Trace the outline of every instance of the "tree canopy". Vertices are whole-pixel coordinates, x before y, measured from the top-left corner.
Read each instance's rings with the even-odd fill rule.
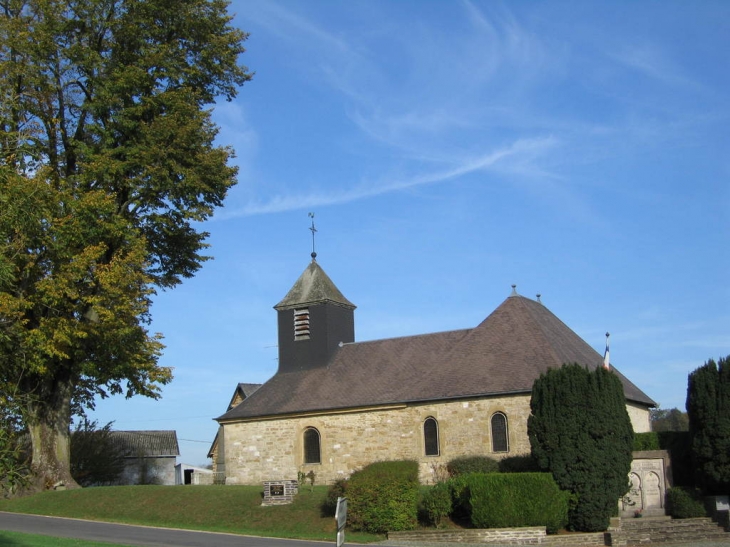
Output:
[[[711,359],[689,375],[686,406],[689,419],[689,429],[691,453],[695,474],[696,484],[701,487],[706,494],[726,494],[730,489],[730,355],[717,361]]]
[[[658,409],[650,409],[650,418],[651,430],[657,432],[669,431],[676,432],[688,431],[689,421],[687,413],[683,412],[676,408],[666,409]]]
[[[534,382],[531,398],[531,415],[528,420],[528,432],[532,453],[542,468],[551,472],[560,488],[572,492],[576,499],[569,515],[569,527],[582,531],[596,531],[605,530],[620,498],[626,493],[629,487],[628,480],[632,458],[633,430],[627,410],[622,384],[614,373],[601,367],[591,371],[577,364],[569,364],[557,369],[550,369]]]
[[[150,300],[157,287],[170,288],[194,274],[205,260],[206,233],[197,228],[222,202],[235,181],[236,169],[228,164],[233,151],[215,144],[216,129],[208,108],[219,96],[230,100],[252,75],[238,63],[247,34],[231,26],[225,0],[0,0],[0,390],[14,397],[31,435],[34,468],[43,484],[62,481],[73,484],[68,465],[68,438],[71,415],[93,406],[95,397],[116,394],[158,397],[160,386],[171,380],[171,370],[157,364],[163,347],[159,335],[148,332]]]

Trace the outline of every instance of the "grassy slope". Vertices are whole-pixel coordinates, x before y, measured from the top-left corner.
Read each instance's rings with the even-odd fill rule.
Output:
[[[102,542],[78,540],[79,539],[61,538],[32,534],[27,534],[4,531],[0,531],[0,545],[10,547],[125,547],[124,545]]]
[[[0,501],[0,510],[4,511],[154,526],[288,538],[334,540],[336,533],[334,517],[322,516],[320,508],[327,491],[327,486],[315,486],[313,492],[308,488],[303,489],[291,505],[268,507],[261,507],[262,491],[259,486],[122,486],[92,488],[64,491],[50,491],[25,498]],[[381,536],[347,532],[347,542],[369,542],[381,540]]]

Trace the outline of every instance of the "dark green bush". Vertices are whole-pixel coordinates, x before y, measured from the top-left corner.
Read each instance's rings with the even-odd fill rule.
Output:
[[[542,471],[539,467],[537,460],[530,455],[524,455],[522,456],[514,456],[503,459],[499,461],[499,472],[506,473],[538,472]]]
[[[471,473],[454,477],[449,479],[447,483],[451,492],[452,508],[451,516],[453,520],[471,522],[471,507],[469,501],[469,484]]]
[[[634,433],[633,451],[640,451],[659,450],[660,448],[658,432],[645,432],[643,433]]]
[[[325,499],[322,504],[321,509],[322,516],[328,517],[329,516],[334,517],[336,512],[338,497],[347,497],[347,487],[348,481],[345,479],[337,479],[328,489]]]
[[[113,436],[112,428],[113,422],[110,422],[100,428],[97,422],[84,418],[77,425],[70,435],[70,471],[73,478],[81,487],[114,485],[119,481],[125,469],[126,459],[130,454],[128,449],[122,446]]]
[[[390,531],[408,530],[417,527],[418,501],[419,497],[418,464],[414,461],[391,461],[374,463],[352,474],[347,484],[348,510],[348,523],[353,530],[360,530],[372,533],[383,533]]]
[[[479,528],[492,528],[534,526],[546,526],[548,533],[554,533],[567,525],[570,493],[560,490],[550,473],[492,473],[468,475],[469,503],[471,507],[471,518],[473,525]]]
[[[499,472],[499,462],[486,456],[466,456],[452,460],[447,463],[447,469],[451,477],[472,473],[492,473]]]
[[[675,486],[667,491],[666,496],[666,511],[671,517],[679,519],[688,518],[703,517],[707,516],[701,493],[698,489]]]
[[[452,490],[448,482],[441,482],[429,488],[424,493],[422,497],[422,504],[425,512],[428,517],[429,521],[437,527],[440,527],[443,519],[451,514],[452,510]]]
[[[656,433],[658,434],[660,448],[668,451],[670,455],[674,485],[688,486],[694,486],[694,470],[691,459],[691,446],[689,432],[685,431],[664,431]]]
[[[669,451],[671,462],[673,479],[675,485],[687,486],[693,486],[693,471],[691,458],[689,432],[685,431],[658,431],[660,432],[635,433],[633,451],[664,450]]]

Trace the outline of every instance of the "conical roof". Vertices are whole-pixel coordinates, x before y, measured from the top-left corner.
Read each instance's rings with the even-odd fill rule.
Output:
[[[277,310],[291,309],[318,303],[331,303],[351,309],[356,308],[339,290],[314,258],[284,298],[273,308]]]

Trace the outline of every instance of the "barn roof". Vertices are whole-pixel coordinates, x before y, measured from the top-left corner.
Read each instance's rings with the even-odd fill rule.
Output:
[[[565,363],[578,363],[592,369],[602,365],[604,358],[542,304],[516,294],[509,297],[476,328],[364,342],[344,344],[326,367],[316,369],[276,374],[250,397],[217,419],[224,422],[296,413],[326,411],[349,408],[510,394],[530,393],[534,380],[550,368],[558,368]],[[657,404],[612,366],[622,383],[627,400],[651,407]]]
[[[166,457],[179,456],[179,447],[175,430],[142,430],[138,431],[110,431],[112,440],[116,445],[127,453],[131,457]]]

